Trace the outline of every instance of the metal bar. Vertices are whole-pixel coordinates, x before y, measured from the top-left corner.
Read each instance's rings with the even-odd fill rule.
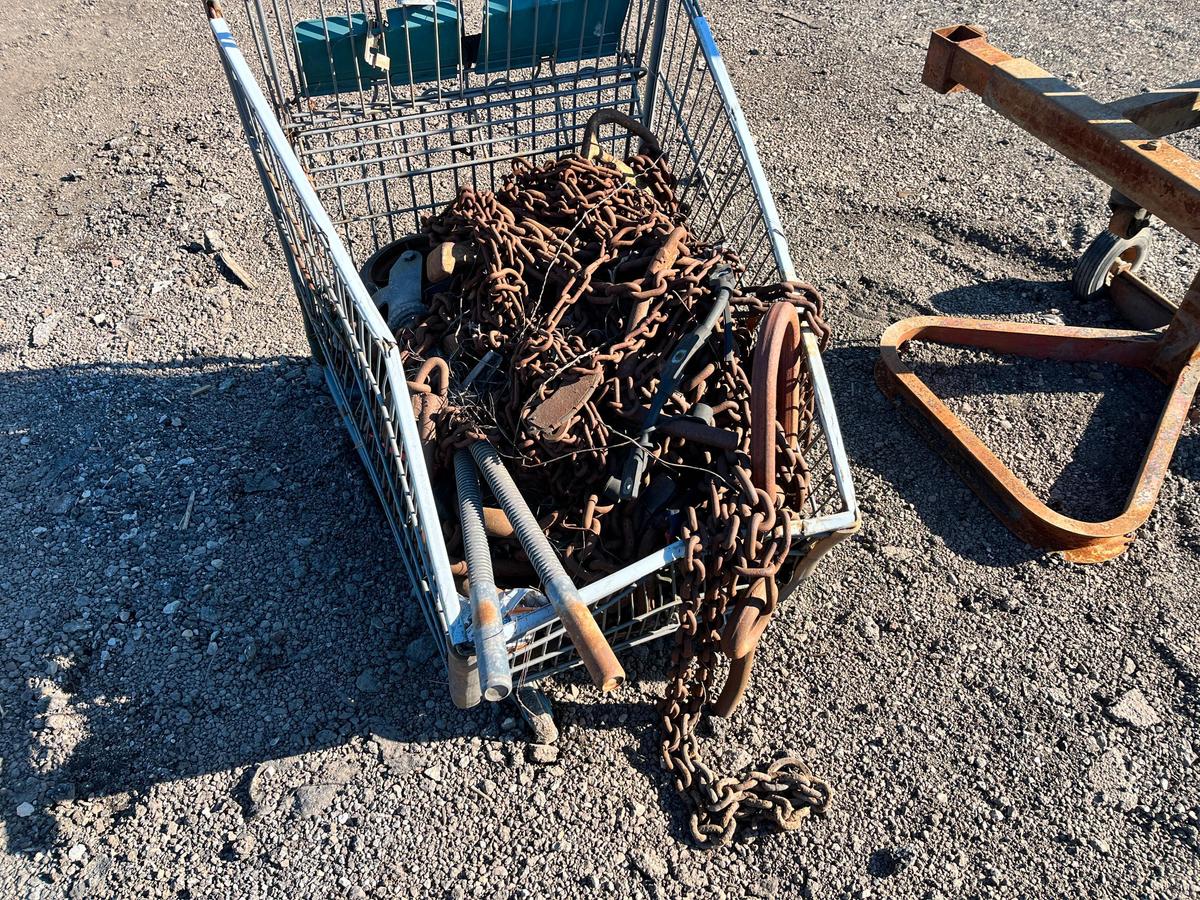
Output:
[[[753,190],[763,214],[763,218],[782,279],[790,280],[795,278],[795,272],[775,203],[759,159],[755,145],[722,58],[717,48],[707,21],[695,6],[692,22],[708,65],[740,147]],[[694,6],[689,2],[684,5]]]
[[[1109,103],[1108,107],[1128,119],[1132,120],[1154,136],[1159,137],[1184,131],[1200,126],[1200,80],[1139,94]]]
[[[477,471],[469,451],[461,449],[455,453],[454,463],[459,503],[459,514],[468,574],[473,633],[480,684],[484,698],[492,702],[503,700],[512,692],[512,679],[504,635],[504,625],[484,522],[483,505]]]
[[[1178,310],[1178,306],[1127,268],[1123,268],[1114,275],[1109,285],[1109,299],[1126,320],[1138,328],[1148,330],[1160,328],[1170,323]]]
[[[1032,545],[1060,551],[1072,562],[1098,562],[1121,554],[1151,513],[1200,380],[1200,356],[1194,332],[1180,332],[1173,343],[1170,332],[1161,337],[1153,333],[939,317],[915,317],[898,322],[887,329],[881,339],[876,379],[885,396],[911,403],[929,424],[930,433],[947,459],[967,483],[1012,532]],[[1091,522],[1070,518],[1048,507],[944,404],[904,362],[899,351],[912,340],[973,347],[1032,358],[1113,363],[1158,371],[1165,355],[1167,364],[1181,363],[1170,376],[1171,390],[1122,513],[1107,521]],[[1200,277],[1188,297],[1200,305]],[[1179,346],[1190,339],[1190,347]]]
[[[592,677],[594,683],[604,691],[614,690],[625,681],[624,671],[588,608],[583,602],[578,591],[494,448],[487,441],[477,441],[470,445],[470,451],[513,527],[518,539],[542,581],[545,592],[571,641]]]
[[[682,541],[676,541],[666,547],[579,589],[579,595],[585,606],[592,607],[680,559],[685,554],[686,544]],[[554,620],[555,614],[552,606],[545,606],[516,617],[513,632],[508,638],[510,642],[517,640]]]
[[[359,159],[350,159],[342,162],[323,165],[311,165],[308,170],[314,175],[357,167],[360,163]],[[357,151],[361,148],[383,145],[397,141],[393,138],[366,139],[332,148],[336,150]],[[427,142],[428,138],[449,136],[452,129],[448,126],[440,128],[404,134],[405,141],[421,137]],[[456,149],[462,151],[481,148],[498,143],[507,143],[508,136],[491,139],[481,139],[456,145]],[[419,155],[401,151],[397,148],[395,154],[378,156],[372,161],[395,162],[410,160]],[[515,126],[522,122],[535,122],[539,117],[533,112],[512,117],[508,121]],[[526,137],[545,137],[560,130],[552,126],[540,129],[532,128]],[[580,106],[582,111],[608,108],[605,104],[598,102]],[[406,176],[413,172],[424,173],[426,168],[405,169]],[[414,120],[406,118],[397,121],[401,123]],[[304,156],[314,155],[314,151],[307,151]],[[443,152],[449,152],[449,147],[439,149]],[[512,155],[521,156],[528,154],[518,153]],[[326,148],[321,148],[319,152],[326,152]],[[425,153],[426,158],[433,154]]]
[[[653,128],[653,119],[657,102],[658,84],[657,84],[661,66],[666,29],[666,17],[668,0],[654,0],[654,20],[652,41],[647,69],[648,80],[641,122],[648,128]]]
[[[1200,244],[1200,163],[1120,114],[1025,59],[1013,57],[988,43],[985,32],[970,24],[939,29],[932,34],[922,82],[942,94],[967,88],[981,97],[987,105],[1083,167],[1193,241]]]

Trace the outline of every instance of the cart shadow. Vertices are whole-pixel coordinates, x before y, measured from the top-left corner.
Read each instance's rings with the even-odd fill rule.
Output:
[[[229,772],[232,793],[240,767],[346,743],[353,736],[385,731],[394,740],[422,743],[500,732],[501,711],[491,705],[455,712],[421,613],[412,601],[390,530],[323,384],[306,360],[206,358],[175,366],[96,365],[0,374],[0,421],[10,424],[0,436],[0,521],[25,556],[0,570],[0,636],[6,651],[0,673],[3,830],[9,852],[36,852],[56,845],[60,817],[98,804],[112,815],[130,814],[155,785],[204,773]]]

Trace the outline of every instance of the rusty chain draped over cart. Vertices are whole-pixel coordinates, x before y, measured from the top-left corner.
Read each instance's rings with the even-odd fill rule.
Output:
[[[686,544],[680,592],[683,602],[662,713],[662,759],[693,806],[693,836],[704,845],[728,842],[741,824],[763,822],[788,830],[829,803],[830,789],[800,759],[786,758],[735,777],[719,777],[702,761],[694,729],[712,693],[721,651],[734,660],[724,694],[716,699],[717,713],[729,715],[743,697],[756,645],[778,601],[777,577],[791,550],[793,524],[809,488],[804,453],[814,402],[799,360],[800,317],[824,341],[828,336],[817,291],[799,282],[738,289],[738,255],[708,243],[689,231],[668,164],[652,135],[622,116],[608,116],[640,134],[643,150],[623,163],[595,152],[571,156],[537,167],[520,162],[496,193],[464,188],[446,211],[429,219],[424,229],[449,269],[426,314],[397,335],[408,359],[421,433],[438,438],[435,465],[449,466],[455,451],[486,440],[502,448],[526,496],[546,511],[539,526],[554,538],[572,575],[584,579],[611,571],[674,531]],[[463,380],[474,371],[474,385],[463,389],[444,377],[435,393],[425,377],[443,368],[442,357]],[[759,330],[753,370],[744,365],[755,345],[755,327]],[[759,398],[770,398],[769,409],[754,416]]]

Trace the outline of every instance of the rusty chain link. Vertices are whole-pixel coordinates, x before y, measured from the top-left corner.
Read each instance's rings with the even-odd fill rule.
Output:
[[[572,573],[590,578],[613,570],[679,536],[687,543],[679,577],[682,603],[662,712],[662,760],[693,807],[692,835],[702,846],[727,843],[739,827],[762,823],[787,831],[828,805],[831,789],[797,758],[783,758],[733,777],[719,777],[702,760],[695,731],[718,674],[723,628],[751,604],[762,627],[778,603],[777,579],[791,552],[793,528],[807,497],[810,473],[803,457],[811,439],[814,401],[805,366],[798,366],[796,432],[775,424],[773,485],[755,485],[751,474],[751,374],[742,366],[755,345],[755,329],[774,303],[790,303],[822,345],[829,339],[818,291],[798,282],[734,289],[729,313],[668,399],[663,412],[673,421],[650,432],[644,494],[636,501],[616,502],[605,495],[604,484],[635,444],[668,357],[712,302],[714,278],[723,270],[743,275],[736,253],[703,241],[689,230],[674,178],[662,153],[646,146],[624,162],[575,154],[535,168],[521,160],[495,193],[464,188],[448,208],[422,225],[432,245],[450,241],[473,260],[434,292],[427,314],[398,336],[410,371],[421,368],[414,387],[422,436],[436,435],[435,465],[445,466],[455,449],[484,436],[501,448]],[[698,403],[711,409],[710,444],[695,438]],[[441,358],[454,374],[431,401],[430,374],[443,376]],[[486,390],[457,388],[470,370],[489,383]],[[761,626],[738,664],[747,675]],[[649,497],[666,494],[670,503],[656,510]]]

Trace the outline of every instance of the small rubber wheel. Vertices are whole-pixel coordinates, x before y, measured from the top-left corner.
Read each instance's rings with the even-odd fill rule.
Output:
[[[451,649],[447,655],[447,664],[449,687],[452,701],[457,708],[462,709],[472,708],[481,702],[482,696],[477,664],[475,656],[463,657]]]
[[[1081,300],[1087,301],[1096,299],[1106,291],[1110,283],[1117,263],[1122,262],[1128,264],[1131,271],[1137,272],[1147,257],[1151,240],[1150,228],[1144,228],[1130,238],[1121,238],[1106,230],[1095,238],[1078,260],[1073,274],[1072,285],[1075,295]]]
[[[424,256],[430,249],[429,237],[422,235],[408,235],[396,241],[384,245],[369,257],[360,270],[360,275],[369,295],[373,295],[388,283],[390,272],[393,265],[402,254],[408,250],[416,250]]]

